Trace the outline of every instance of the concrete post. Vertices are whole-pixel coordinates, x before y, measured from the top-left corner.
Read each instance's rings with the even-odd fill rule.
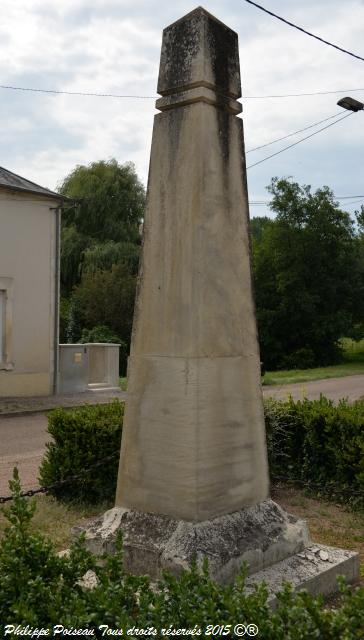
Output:
[[[232,512],[265,499],[267,494],[267,471],[258,346],[251,279],[247,193],[242,120],[237,118],[242,106],[235,100],[241,96],[237,34],[199,7],[164,30],[158,88],[161,97],[155,106],[163,112],[155,117],[151,155],[143,249],[129,366],[128,392],[116,505],[197,521]]]

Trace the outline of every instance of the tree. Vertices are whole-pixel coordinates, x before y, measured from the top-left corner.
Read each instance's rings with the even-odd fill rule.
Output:
[[[133,163],[120,164],[115,160],[94,162],[87,166],[77,166],[65,179],[59,188],[59,192],[74,200],[65,209],[62,216],[61,273],[62,294],[68,297],[73,287],[80,282],[84,268],[94,272],[99,269],[111,269],[112,265],[122,260],[129,264],[131,270],[135,273],[137,269],[140,240],[139,228],[142,221],[145,202],[145,190],[138,178]]]
[[[126,358],[130,342],[136,284],[136,276],[130,273],[127,264],[112,265],[111,270],[99,270],[93,273],[85,273],[79,285],[75,287],[71,300],[70,324],[68,338],[69,342],[76,342],[86,340],[93,341],[92,337],[101,326],[104,332],[108,330],[113,333],[116,341],[122,343],[121,356],[121,373],[124,374],[126,370]]]
[[[250,230],[253,243],[257,245],[261,242],[265,229],[273,223],[272,219],[266,216],[258,216],[250,219]]]
[[[75,342],[87,337],[92,340],[101,334],[122,344],[121,355],[121,371],[125,371],[127,354],[129,349],[136,281],[140,249],[140,227],[143,217],[145,201],[145,190],[136,173],[132,163],[121,164],[114,160],[94,162],[87,166],[77,166],[65,179],[59,188],[61,194],[69,197],[71,201],[65,206],[62,217],[61,258],[61,299],[60,330],[62,341]]]
[[[311,193],[311,186],[302,186],[290,179],[273,178],[268,189],[272,195],[271,209],[277,214],[275,220],[256,227],[263,231],[253,239],[254,274],[258,323],[262,357],[267,368],[305,367],[329,364],[337,360],[339,356],[338,339],[349,334],[363,309],[358,304],[358,292],[363,290],[363,272],[358,265],[358,240],[353,222],[348,213],[340,210],[328,186]]]

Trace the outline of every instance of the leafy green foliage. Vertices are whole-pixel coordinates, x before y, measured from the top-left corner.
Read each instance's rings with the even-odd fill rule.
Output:
[[[111,333],[118,337],[118,341],[125,345],[121,351],[120,374],[124,375],[126,371],[127,355],[129,347],[133,316],[136,282],[136,276],[130,274],[125,264],[114,265],[110,270],[98,271],[94,273],[85,273],[80,284],[74,290],[71,308],[72,313],[70,317],[72,322],[72,341],[82,341],[82,330],[92,330],[96,327],[101,325],[108,328]]]
[[[82,235],[74,224],[67,226],[62,222],[61,235],[61,272],[60,276],[61,286],[61,290],[64,297],[68,297],[74,285],[80,281],[82,272],[82,265],[84,252],[91,241],[87,236]]]
[[[140,247],[140,227],[143,217],[145,201],[145,191],[131,163],[120,165],[113,159],[107,162],[101,161],[92,163],[88,166],[77,166],[65,179],[59,189],[61,194],[74,200],[64,208],[62,217],[61,264],[61,289],[64,302],[61,308],[60,321],[62,340],[69,342],[79,342],[83,329],[90,330],[99,325],[106,325],[125,345],[122,351],[121,364],[121,374],[126,372],[126,356],[129,348]]]
[[[93,275],[98,271],[110,270],[115,264],[123,264],[131,275],[136,275],[138,270],[139,257],[140,249],[139,244],[135,244],[130,242],[116,242],[109,240],[101,244],[94,245],[88,248],[84,251],[83,258],[82,272]]]
[[[69,299],[61,297],[60,299],[59,312],[59,342],[62,344],[67,342],[67,331],[70,321],[71,303]]]
[[[9,525],[0,544],[0,629],[6,623],[10,623],[14,620],[19,624],[37,625],[41,621],[47,624],[56,619],[57,614],[67,620],[69,616],[81,613],[85,608],[80,597],[82,592],[77,583],[87,570],[94,567],[95,561],[80,541],[73,545],[69,557],[58,557],[51,541],[38,534],[31,533],[29,528],[36,504],[20,497],[21,488],[17,470],[14,469],[14,479],[9,483],[12,491],[13,501],[9,509],[4,509]]]
[[[138,235],[138,228],[143,216],[145,197],[144,188],[137,178],[133,163],[119,164],[114,158],[109,161],[102,161],[94,162],[87,166],[78,165],[64,180],[59,190],[61,194],[78,200],[74,205],[69,207],[63,214],[63,224],[67,227],[75,225],[81,235],[94,238],[101,242],[112,239],[116,242],[136,242]]]
[[[284,402],[270,399],[265,402],[265,417],[270,471],[272,479],[284,478],[302,483],[336,499],[344,499],[353,505],[364,506],[364,401],[348,402],[343,400],[336,406],[328,399],[322,397],[318,400],[310,401],[306,399],[295,403],[292,398]]]
[[[273,612],[267,604],[267,592],[263,584],[249,594],[245,591],[243,570],[233,585],[220,586],[211,580],[206,563],[201,570],[194,566],[177,578],[166,572],[156,584],[152,585],[149,577],[129,575],[123,568],[122,540],[119,536],[116,556],[104,556],[102,563],[85,549],[82,539],[72,545],[69,556],[58,557],[51,542],[39,534],[31,534],[29,527],[33,513],[33,505],[20,496],[20,485],[16,472],[12,485],[14,501],[6,511],[9,525],[0,544],[0,632],[4,633],[4,625],[11,623],[49,628],[59,623],[67,627],[96,629],[94,637],[101,637],[100,625],[124,629],[153,627],[158,630],[165,628],[201,628],[201,637],[225,638],[222,631],[212,636],[205,635],[206,625],[231,625],[230,637],[237,637],[233,631],[233,625],[255,623],[259,628],[259,637],[263,640],[311,640],[315,638],[326,640],[353,640],[364,636],[364,588],[358,588],[352,591],[342,583],[342,603],[337,609],[323,609],[323,598],[313,598],[305,592],[294,594],[288,584],[278,596],[277,609]],[[97,585],[92,589],[83,588],[81,580],[87,570],[93,570],[97,578]]]
[[[81,343],[110,343],[119,344],[119,371],[122,373],[126,373],[128,350],[127,344],[120,339],[110,328],[104,325],[98,325],[90,329],[83,329],[81,336]]]
[[[107,326],[102,325],[98,325],[90,330],[86,329],[82,330],[81,343],[120,343],[120,338],[110,330]]]
[[[41,484],[47,486],[80,474],[81,477],[51,490],[51,494],[62,500],[81,501],[87,503],[94,503],[113,499],[115,494],[123,415],[123,404],[116,401],[109,404],[86,406],[72,410],[56,409],[48,414],[48,432],[52,437],[52,441],[47,443],[46,452],[41,464],[39,480]],[[115,453],[113,458],[108,460],[96,467],[92,466]]]
[[[253,260],[258,324],[262,358],[267,369],[304,368],[335,363],[340,359],[339,337],[351,334],[354,326],[363,321],[364,313],[364,270],[360,258],[359,236],[348,213],[340,210],[331,191],[326,186],[312,194],[310,186],[301,186],[291,180],[274,178],[269,189],[272,195],[271,209],[277,214],[273,221],[266,218],[252,220]]]

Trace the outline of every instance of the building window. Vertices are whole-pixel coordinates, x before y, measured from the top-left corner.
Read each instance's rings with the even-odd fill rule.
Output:
[[[12,329],[12,305],[13,283],[13,279],[0,276],[0,369],[10,370],[13,368],[12,357],[12,341],[11,337]]]

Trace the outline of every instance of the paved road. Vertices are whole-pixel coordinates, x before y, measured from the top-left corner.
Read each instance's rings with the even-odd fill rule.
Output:
[[[47,418],[44,412],[27,416],[18,416],[0,417],[0,496],[9,495],[8,481],[12,476],[12,470],[15,465],[18,467],[23,488],[26,489],[32,488],[38,485],[37,478],[39,465],[45,450],[45,443],[49,439],[46,434],[47,422]]]
[[[354,375],[338,378],[334,378],[302,383],[297,383],[281,386],[271,386],[263,387],[263,393],[265,398],[271,396],[280,399],[286,399],[290,394],[296,401],[305,397],[312,400],[320,398],[320,393],[336,402],[343,398],[347,398],[351,401],[364,397],[364,375]]]
[[[8,494],[8,481],[12,474],[12,470],[15,464],[19,467],[23,488],[37,487],[38,467],[43,455],[47,438],[46,430],[47,420],[45,413],[37,413],[28,416],[24,415],[0,416],[0,496]],[[351,401],[364,395],[364,375],[357,375],[340,378],[330,379],[304,383],[298,383],[282,386],[263,387],[265,397],[272,396],[284,399],[290,394],[296,399],[301,399],[305,396],[311,399],[319,398],[320,393],[336,401],[347,396]]]

